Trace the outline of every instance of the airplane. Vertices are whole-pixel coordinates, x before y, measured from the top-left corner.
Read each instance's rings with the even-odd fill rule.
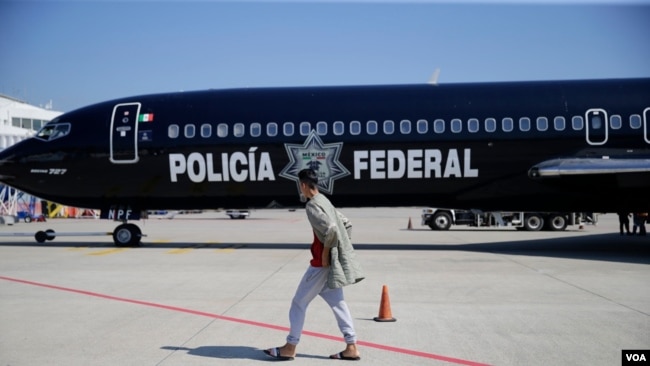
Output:
[[[650,203],[650,78],[622,79],[356,86],[249,88],[166,93],[129,97],[95,104],[66,113],[47,123],[36,135],[0,152],[0,181],[35,196],[65,205],[102,210],[102,217],[123,222],[112,232],[116,246],[139,245],[141,230],[128,220],[138,220],[142,211],[162,209],[259,208],[274,203],[289,207],[300,205],[297,172],[312,167],[320,176],[319,187],[339,207],[433,206],[466,209],[555,212],[588,212],[649,211]]]

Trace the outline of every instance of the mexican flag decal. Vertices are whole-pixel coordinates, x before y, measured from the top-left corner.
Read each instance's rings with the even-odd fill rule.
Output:
[[[154,118],[154,114],[152,113],[149,113],[145,114],[140,114],[138,117],[138,122],[152,122]]]

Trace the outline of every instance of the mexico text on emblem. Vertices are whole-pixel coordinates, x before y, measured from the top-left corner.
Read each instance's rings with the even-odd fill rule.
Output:
[[[298,172],[303,169],[309,168],[315,171],[319,178],[319,182],[318,187],[320,191],[333,195],[335,180],[351,174],[340,162],[339,159],[343,144],[342,142],[329,144],[324,144],[318,135],[312,130],[304,144],[285,144],[285,148],[289,157],[290,161],[285,168],[281,171],[280,176],[295,181],[299,190]]]

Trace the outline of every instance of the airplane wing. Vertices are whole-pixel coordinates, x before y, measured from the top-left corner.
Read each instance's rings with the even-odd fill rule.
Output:
[[[650,159],[635,158],[629,159],[589,158],[559,158],[545,161],[534,166],[529,171],[529,177],[538,179],[542,178],[568,176],[613,174],[630,173],[645,173],[650,172]]]

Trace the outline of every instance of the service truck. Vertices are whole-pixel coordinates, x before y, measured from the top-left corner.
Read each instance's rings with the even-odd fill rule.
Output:
[[[495,211],[465,210],[441,208],[424,208],[422,211],[422,225],[428,226],[433,230],[447,230],[453,225],[466,225],[479,227],[484,226],[512,226],[519,230],[535,231],[544,230],[558,231],[565,230],[568,225],[583,225],[587,223],[595,224],[597,219],[593,213],[536,212],[513,212]]]

